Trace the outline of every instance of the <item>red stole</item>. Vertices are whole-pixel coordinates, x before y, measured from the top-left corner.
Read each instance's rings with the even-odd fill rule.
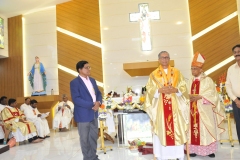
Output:
[[[191,126],[190,130],[191,134],[191,144],[194,145],[200,145],[200,127],[199,114],[197,106],[197,101],[195,101],[190,103],[190,118]],[[191,94],[195,95],[194,94],[198,95],[199,94],[200,86],[200,82],[197,78],[195,81],[193,81],[191,88]]]
[[[164,121],[165,125],[166,139],[166,145],[169,146],[173,146],[175,145],[174,130],[174,126],[172,110],[172,103],[171,98],[168,98],[168,95],[162,94],[163,99],[164,115],[165,120]],[[170,94],[169,96],[171,96]]]

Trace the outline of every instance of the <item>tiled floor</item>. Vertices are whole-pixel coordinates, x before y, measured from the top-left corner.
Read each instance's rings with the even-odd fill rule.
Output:
[[[47,139],[40,143],[34,144],[29,144],[17,146],[12,148],[8,151],[0,155],[0,160],[82,160],[82,155],[80,146],[78,133],[76,128],[74,128],[70,131],[66,132],[58,132],[54,133],[52,130],[51,137]],[[113,145],[109,142],[106,142],[106,145],[112,145],[113,147],[113,151],[107,151],[107,154],[105,154],[101,151],[98,151],[99,158],[102,160],[149,160],[153,159],[153,155],[146,155],[142,156],[138,151],[130,151],[125,148],[118,148],[116,143]],[[240,160],[240,145],[236,143],[234,147],[227,143],[223,143],[225,144],[220,145],[217,153],[216,154],[215,160]],[[191,160],[203,160],[212,159],[214,158],[196,156]],[[235,124],[232,125],[233,131],[233,137],[236,138]],[[228,133],[224,133],[221,138],[226,138]]]

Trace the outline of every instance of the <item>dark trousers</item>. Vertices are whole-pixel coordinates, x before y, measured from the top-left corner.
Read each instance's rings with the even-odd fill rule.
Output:
[[[80,137],[80,144],[83,156],[83,160],[98,160],[98,156],[96,154],[97,145],[98,133],[98,119],[94,119],[93,121],[89,122],[81,122],[77,123],[78,130]]]
[[[238,137],[239,142],[240,140],[240,107],[239,109],[234,101],[232,103],[233,110],[234,118],[236,122],[236,129]],[[238,99],[240,99],[239,97]]]

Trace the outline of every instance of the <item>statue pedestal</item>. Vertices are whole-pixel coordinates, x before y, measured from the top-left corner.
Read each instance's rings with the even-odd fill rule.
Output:
[[[35,99],[38,103],[37,108],[41,114],[42,113],[50,112],[49,116],[47,117],[46,118],[48,122],[49,127],[50,129],[52,128],[53,120],[55,113],[55,106],[58,104],[59,100],[59,95],[50,95],[46,96],[38,96],[30,97],[31,99]],[[25,102],[25,98],[28,98],[26,97],[17,97],[17,103],[21,105],[22,104]]]
[[[46,96],[46,94],[47,96],[46,91],[41,91],[43,92],[33,92],[31,96]]]

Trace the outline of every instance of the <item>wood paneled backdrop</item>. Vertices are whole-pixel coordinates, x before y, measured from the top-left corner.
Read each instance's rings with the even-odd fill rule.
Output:
[[[72,1],[57,5],[56,9],[57,15],[57,27],[59,27],[69,31],[97,42],[101,43],[100,27],[99,4],[98,0],[72,0]],[[76,63],[81,60],[86,60],[90,63],[91,67],[91,77],[95,78],[98,82],[103,82],[102,60],[102,56],[101,49],[88,43],[82,41],[57,31],[57,40],[58,60],[58,64],[59,64],[75,71],[76,71]],[[59,81],[59,94],[68,94],[70,97],[70,81],[76,77],[66,72],[59,69],[58,71]],[[99,89],[102,90],[101,86]]]
[[[21,16],[11,17],[13,18],[8,18],[8,42],[9,54],[9,58],[0,59],[0,96],[6,96],[9,98],[14,98],[23,96],[24,91],[23,86],[23,51],[22,30],[22,16],[20,15]]]
[[[193,47],[194,53],[198,51],[204,55],[206,59],[203,69],[206,71],[232,55],[231,49],[235,45],[240,43],[239,30],[239,25],[237,15],[236,17],[228,21],[209,32],[197,39],[193,41]],[[189,0],[189,5],[191,25],[192,35],[194,35],[205,29],[215,23],[236,11],[237,11],[237,7],[236,0]],[[219,76],[227,70],[229,66],[236,62],[233,61],[219,69],[213,73],[209,75],[214,81],[218,82]]]

